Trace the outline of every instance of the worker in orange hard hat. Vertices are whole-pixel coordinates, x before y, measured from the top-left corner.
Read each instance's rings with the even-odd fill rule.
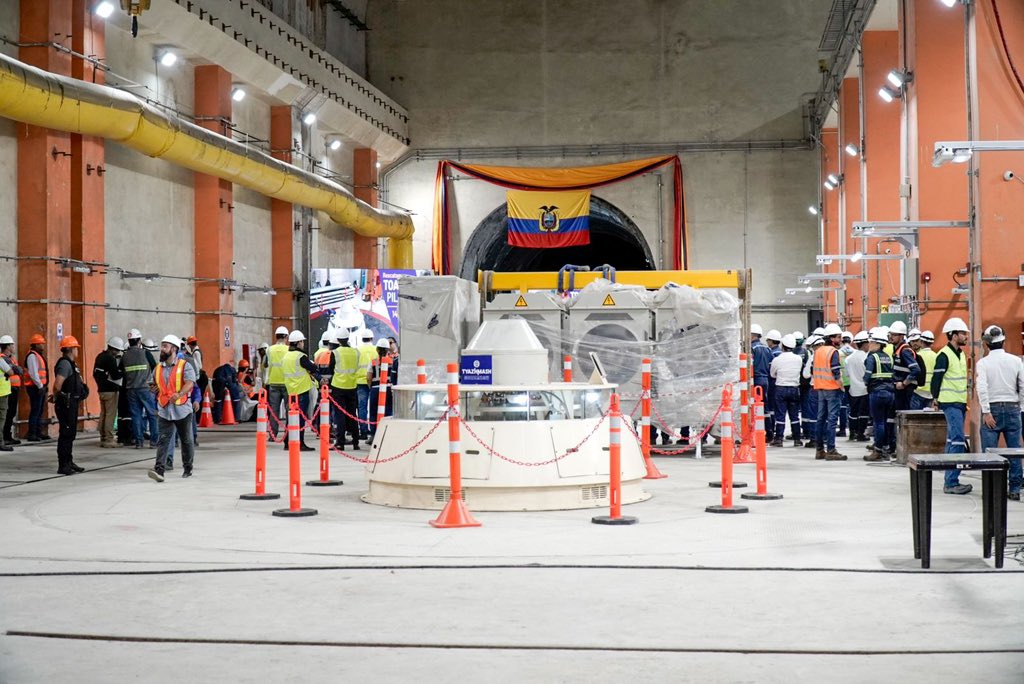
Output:
[[[75,337],[68,335],[61,340],[60,345],[62,355],[55,365],[53,391],[51,398],[59,424],[59,434],[57,447],[58,463],[58,475],[72,475],[85,470],[74,462],[72,453],[74,440],[77,434],[77,427],[79,403],[87,397],[89,392],[88,387],[82,378],[76,362],[80,351],[80,344]]]
[[[51,440],[43,423],[49,383],[48,367],[45,355],[45,339],[42,334],[36,333],[29,338],[30,349],[25,357],[23,383],[27,390],[30,403],[30,409],[28,423],[27,441],[34,442]]]

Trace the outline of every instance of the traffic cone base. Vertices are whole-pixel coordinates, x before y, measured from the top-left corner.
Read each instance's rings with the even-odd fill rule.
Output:
[[[280,498],[280,494],[274,493],[268,493],[260,494],[252,493],[250,494],[244,494],[239,496],[239,499],[244,500],[271,500]]]
[[[221,425],[225,426],[236,425],[236,422],[233,409],[233,404],[229,392],[222,402],[222,416]]]
[[[460,497],[456,499],[450,499],[439,515],[435,520],[430,521],[431,526],[438,528],[473,527],[481,526],[481,523],[475,520],[470,513],[464,502]]]
[[[340,480],[320,480],[314,480],[306,481],[306,486],[316,487],[318,486],[322,487],[327,486],[339,486],[345,484]]]
[[[733,463],[756,463],[756,452],[752,445],[744,441],[738,448],[733,459]]]
[[[214,426],[211,407],[209,400],[209,396],[208,392],[204,392],[203,397],[200,420],[199,421],[198,427],[203,428],[209,428]]]
[[[740,481],[735,481],[731,484],[733,489],[739,488],[743,488],[747,487],[747,483]],[[709,481],[709,487],[714,488],[721,488],[721,481]]]
[[[613,517],[606,515],[592,517],[592,523],[604,525],[630,525],[638,523],[638,518],[630,516],[623,516]]]
[[[667,478],[668,475],[661,473],[650,457],[648,457],[645,462],[646,468],[646,473],[643,479],[660,479]]]
[[[739,514],[748,513],[749,509],[745,506],[737,506],[735,505],[726,507],[722,505],[710,505],[705,508],[705,511],[710,513],[731,514]]]
[[[741,494],[741,498],[749,500],[778,500],[783,498],[783,495],[770,493],[760,494],[753,492]]]
[[[283,509],[277,509],[272,512],[273,516],[282,517],[307,517],[317,515],[318,513],[317,509],[307,508],[301,508],[294,510],[288,508]]]

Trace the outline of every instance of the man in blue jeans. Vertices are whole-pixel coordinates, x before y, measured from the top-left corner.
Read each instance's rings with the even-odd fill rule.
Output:
[[[989,352],[976,366],[976,387],[982,415],[980,430],[983,451],[998,446],[1001,434],[1007,448],[1019,448],[1021,444],[1021,412],[1024,407],[1024,364],[1020,358],[1004,351],[1005,333],[999,326],[991,325],[985,329],[982,338]],[[1008,498],[1019,502],[1022,482],[1022,467],[1020,458],[1009,458]]]
[[[815,349],[812,364],[812,390],[817,393],[817,417],[816,460],[845,461],[848,457],[835,450],[836,432],[843,392],[841,365],[840,355],[838,349],[841,343],[842,330],[837,324],[828,324],[824,329],[822,337],[825,343]]]
[[[931,387],[932,395],[935,399],[937,406],[945,415],[947,426],[947,436],[945,453],[958,454],[966,453],[966,444],[965,425],[967,402],[967,359],[961,348],[969,342],[969,328],[961,318],[951,318],[944,324],[943,331],[947,336],[948,344],[937,354]],[[943,491],[948,494],[964,495],[972,491],[972,485],[959,483],[960,470],[956,469],[946,470]]]
[[[124,387],[132,417],[132,426],[134,434],[134,445],[136,449],[142,449],[146,425],[148,420],[151,447],[155,448],[158,440],[158,429],[156,401],[149,387],[149,382],[156,363],[147,353],[142,345],[141,332],[133,328],[128,335],[128,348],[123,354],[121,359],[124,375]]]

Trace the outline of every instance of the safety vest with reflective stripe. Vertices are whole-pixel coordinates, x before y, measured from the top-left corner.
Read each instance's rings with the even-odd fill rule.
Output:
[[[967,362],[966,355],[962,352],[958,355],[947,345],[938,353],[946,356],[948,361],[948,367],[942,377],[939,395],[936,400],[940,403],[967,403]]]
[[[357,384],[360,352],[354,348],[342,346],[334,350],[335,358],[335,367],[331,382],[331,386],[339,389],[348,390],[356,389]]]
[[[815,390],[842,390],[842,383],[834,377],[831,365],[833,355],[839,353],[836,348],[826,344],[815,350],[812,371],[812,385]]]
[[[332,354],[331,350],[325,347],[318,350],[314,356],[314,363],[318,366],[322,373],[327,371],[330,365],[330,359]]]
[[[893,359],[893,369],[898,381],[902,381],[909,377],[910,369],[909,367],[901,365],[901,357],[904,350],[910,350],[916,359],[916,354],[910,346],[906,343],[901,343],[899,347],[894,350]]]
[[[357,384],[367,384],[367,373],[373,361],[379,358],[376,346],[372,344],[363,344],[358,347],[359,357],[358,368],[359,372],[357,376]]]
[[[924,383],[918,387],[915,393],[919,396],[930,399],[932,398],[930,389],[937,355],[932,349],[926,347],[918,351],[917,355],[921,361],[925,372],[925,376]]]
[[[23,376],[23,378],[26,384],[32,383],[32,381],[28,371],[28,358],[34,355],[37,357],[38,365],[38,373],[40,382],[46,387],[48,384],[48,378],[47,363],[45,357],[34,350],[30,350],[27,356]]]
[[[5,397],[11,395],[11,389],[12,385],[6,374],[0,371],[0,397]]]
[[[154,374],[155,380],[158,390],[157,400],[160,406],[166,406],[170,403],[172,395],[181,392],[184,382],[183,378],[186,361],[179,358],[172,368],[170,374],[173,381],[169,383],[167,378],[165,378],[165,372],[168,366],[161,364],[156,367]],[[187,395],[182,395],[175,401],[175,405],[183,405],[189,401],[190,397]]]
[[[847,358],[856,350],[844,346],[839,349],[840,356],[841,374],[842,384],[844,388],[848,388],[850,384],[849,375],[846,364]]]
[[[11,388],[20,388],[22,384],[22,375],[15,373],[8,378]],[[16,361],[14,360],[13,355],[4,355],[4,358],[12,368],[16,365]],[[8,410],[16,410],[16,407],[11,406]]]
[[[313,381],[307,370],[300,365],[300,359],[306,355],[302,352],[298,350],[290,350],[284,356],[282,363],[282,371],[284,380],[284,384],[289,395],[300,395],[310,391],[313,387]]]
[[[285,377],[282,368],[282,362],[289,349],[286,344],[276,343],[268,348],[267,352],[268,368],[269,368],[267,381],[269,385],[281,385],[285,384]]]

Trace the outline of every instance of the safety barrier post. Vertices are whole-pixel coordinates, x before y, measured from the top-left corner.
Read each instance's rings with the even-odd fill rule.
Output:
[[[264,500],[279,499],[281,494],[265,492],[266,470],[267,428],[267,405],[266,390],[261,389],[258,395],[257,416],[255,483],[255,493],[243,494],[238,497],[243,500]],[[204,399],[204,405],[208,408],[208,399]]]
[[[733,488],[732,477],[734,444],[733,437],[734,429],[732,409],[732,388],[727,384],[722,394],[721,427],[722,448],[721,463],[721,505],[711,505],[706,507],[705,511],[711,513],[724,513],[729,514],[746,513],[750,510],[745,506],[733,506]]]
[[[563,359],[563,382],[569,383],[573,382],[572,359],[571,355],[565,355]]]
[[[629,525],[638,523],[637,517],[621,516],[621,413],[618,393],[613,393],[610,400],[609,415],[609,451],[610,457],[609,508],[609,515],[592,517],[592,523],[607,525]]]
[[[782,499],[784,495],[769,493],[767,489],[766,438],[762,387],[755,387],[754,396],[755,419],[754,424],[754,441],[756,449],[757,467],[757,493],[748,493],[741,494],[741,498],[749,500],[773,500]]]
[[[641,424],[642,433],[641,438],[641,448],[646,469],[646,473],[643,479],[660,479],[668,477],[659,471],[651,457],[651,374],[652,366],[651,359],[645,357],[642,361]]]
[[[310,508],[302,508],[301,499],[299,425],[300,421],[299,415],[298,396],[290,396],[288,416],[289,484],[290,503],[289,508],[273,510],[273,515],[280,517],[303,517],[316,515],[318,510]]]
[[[376,427],[379,429],[381,422],[386,414],[386,403],[390,362],[388,357],[383,357],[380,362],[380,371],[377,413],[376,420]]]
[[[417,385],[423,385],[427,384],[427,378],[425,364],[425,359],[418,359],[416,363],[417,369]]]
[[[755,456],[752,445],[752,429],[750,413],[752,403],[751,399],[749,370],[747,363],[748,357],[746,353],[741,353],[739,359],[739,374],[741,427],[738,446],[734,453],[734,463],[755,463]]]
[[[447,367],[449,447],[450,467],[450,493],[449,500],[437,518],[429,522],[432,526],[440,528],[465,527],[476,527],[482,524],[474,519],[463,501],[461,481],[460,409],[459,404],[459,364],[449,363]]]
[[[319,440],[320,452],[319,456],[320,470],[320,479],[307,481],[306,486],[340,486],[344,482],[340,480],[333,480],[329,478],[330,428],[330,391],[328,385],[322,385],[320,389],[321,397],[319,412]]]

